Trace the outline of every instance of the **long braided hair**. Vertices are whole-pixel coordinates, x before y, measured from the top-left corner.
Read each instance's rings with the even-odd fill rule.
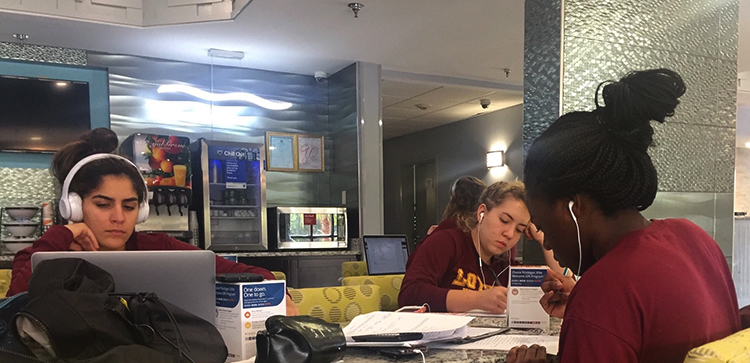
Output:
[[[596,110],[588,112],[571,112],[560,117],[534,141],[529,150],[524,170],[525,184],[530,197],[540,198],[549,202],[581,193],[588,195],[597,201],[603,213],[608,217],[620,210],[632,208],[642,211],[652,204],[657,191],[657,173],[647,150],[652,143],[653,129],[650,124],[651,119],[663,123],[666,117],[672,116],[681,96],[685,93],[686,87],[680,76],[675,72],[668,69],[654,69],[629,73],[619,81],[607,81],[600,84],[595,95]],[[597,96],[601,87],[603,105]]]

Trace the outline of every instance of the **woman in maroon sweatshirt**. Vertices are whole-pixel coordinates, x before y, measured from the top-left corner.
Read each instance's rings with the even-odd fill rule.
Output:
[[[13,260],[12,281],[7,295],[10,296],[27,290],[27,285],[31,275],[30,259],[32,254],[39,251],[114,251],[137,250],[189,250],[198,248],[163,234],[149,234],[135,232],[135,224],[144,220],[148,213],[138,213],[148,203],[146,186],[139,170],[129,160],[110,153],[117,147],[118,141],[114,132],[103,127],[86,133],[78,140],[68,144],[54,155],[51,170],[63,187],[63,199],[67,195],[66,202],[60,202],[61,215],[75,223],[52,227],[30,247],[18,252]],[[217,255],[216,273],[241,272],[250,272],[263,275],[267,279],[275,279],[267,269],[232,262]],[[287,299],[287,314],[296,315],[298,310],[291,299]],[[68,181],[68,173],[72,173]]]
[[[477,203],[476,213],[465,217],[455,227],[438,229],[431,234],[412,255],[402,285],[399,296],[399,306],[428,304],[431,311],[462,312],[475,309],[498,313],[506,311],[508,266],[520,264],[509,253],[529,227],[530,236],[540,238],[541,233],[530,223],[530,216],[525,204],[525,191],[522,182],[498,182],[489,186],[482,194]]]

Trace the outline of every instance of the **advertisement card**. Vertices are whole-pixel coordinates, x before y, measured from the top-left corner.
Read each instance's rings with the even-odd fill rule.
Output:
[[[549,329],[549,316],[540,305],[539,301],[543,295],[541,285],[547,272],[547,267],[537,266],[510,266],[510,281],[508,287],[508,305],[507,310],[509,327]]]

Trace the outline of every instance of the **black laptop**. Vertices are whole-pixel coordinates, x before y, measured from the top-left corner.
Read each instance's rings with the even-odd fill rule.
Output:
[[[406,235],[364,235],[362,239],[364,255],[368,270],[368,274],[372,276],[379,275],[404,274],[409,251],[408,250],[408,241]]]

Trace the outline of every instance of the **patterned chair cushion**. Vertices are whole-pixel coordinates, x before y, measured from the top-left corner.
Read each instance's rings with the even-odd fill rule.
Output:
[[[299,310],[301,315],[308,315],[319,318],[329,322],[342,323],[349,323],[355,316],[379,310],[380,304],[380,288],[376,285],[358,285],[356,286],[341,286],[314,288],[289,289],[289,294]]]
[[[342,286],[369,285],[376,285],[380,287],[380,309],[384,311],[395,311],[398,307],[398,297],[404,275],[400,274],[398,275],[363,276],[345,277],[342,281]]]
[[[276,280],[286,280],[286,276],[284,272],[278,271],[269,271],[275,276]]]
[[[364,276],[368,275],[367,264],[363,261],[349,261],[342,263],[342,277],[359,276]]]
[[[746,363],[750,362],[750,329],[746,329],[722,339],[704,344],[689,351],[684,363]]]
[[[0,269],[0,298],[5,298],[11,281],[11,274],[12,270],[10,269]]]

